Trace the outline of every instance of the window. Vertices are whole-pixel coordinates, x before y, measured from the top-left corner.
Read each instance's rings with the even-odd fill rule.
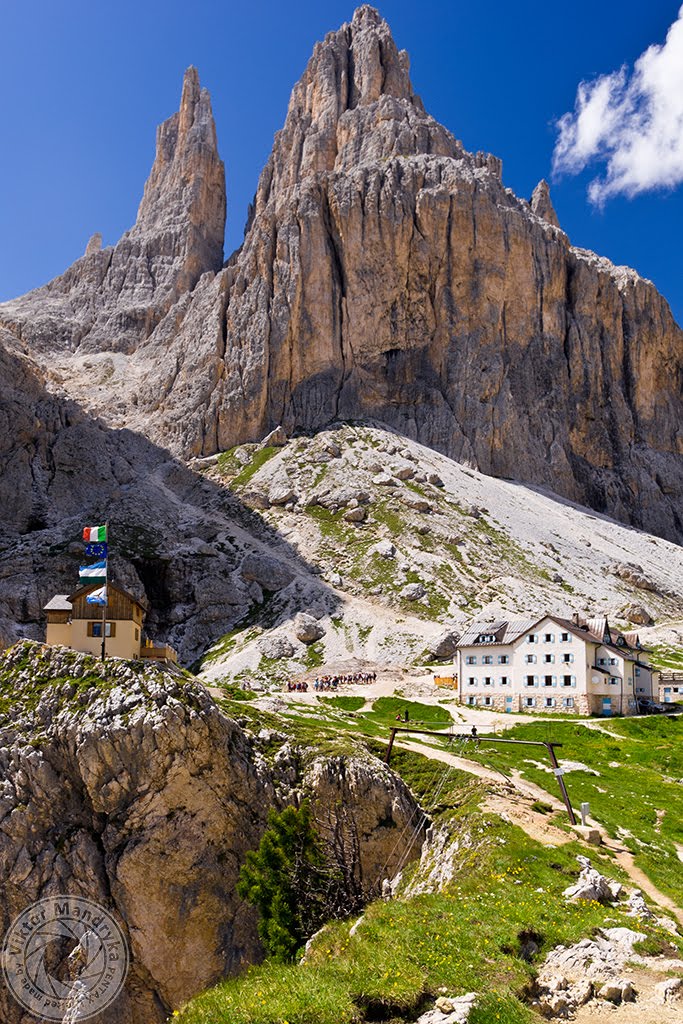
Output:
[[[544,636],[544,642],[549,643],[553,643],[555,639],[555,637],[553,633],[545,633]]]
[[[636,667],[635,670],[635,676],[638,677],[641,675],[641,669]]]
[[[553,707],[555,704],[555,699],[551,697],[546,697],[545,700],[545,706],[548,707]]]
[[[476,697],[473,695],[469,695],[467,698],[467,704],[471,706],[476,705]]]
[[[574,655],[571,653],[563,653],[562,658],[563,663],[572,663],[574,660]]]
[[[643,693],[645,692],[645,688],[643,687],[637,687],[636,692],[639,693]]]
[[[493,656],[490,655],[486,655],[482,657],[482,664],[487,665],[492,665],[493,663]]]
[[[619,681],[618,677],[610,676],[609,681],[611,685],[618,685]]]
[[[553,684],[553,676],[551,675],[545,675],[544,678],[544,685],[547,686],[552,686]]]
[[[480,634],[477,642],[482,643],[495,643],[495,634]]]
[[[563,678],[563,685],[566,686],[571,686],[572,684],[572,676],[570,675],[564,675]]]
[[[568,632],[562,632],[560,635],[560,641],[563,642],[571,642],[571,634]]]
[[[536,702],[534,697],[525,697],[524,702],[526,707],[534,707]]]
[[[529,686],[534,686],[535,684],[535,676],[531,675],[527,675],[526,678],[526,685]]]
[[[484,677],[483,679],[483,683],[486,687],[487,686],[493,685],[493,678],[491,677]]]
[[[554,663],[555,659],[555,658],[554,654],[548,653],[547,652],[544,656],[544,663]]]
[[[489,706],[492,704],[492,700],[491,696],[485,696],[483,702],[485,706]]]
[[[139,629],[137,628],[135,628],[135,641],[138,641],[139,639]]]
[[[607,659],[603,657],[601,658],[597,658],[597,665],[600,666],[605,666],[607,663]],[[566,656],[563,656],[565,660],[566,660]]]
[[[95,622],[90,621],[87,626],[87,635],[90,637],[101,638],[102,634],[102,625],[101,621]],[[106,637],[112,637],[116,635],[116,623],[112,622],[106,622]]]
[[[538,641],[538,634],[532,633],[527,636],[527,642],[530,643],[537,643]]]
[[[569,708],[573,708],[574,704],[574,700],[572,697],[568,697],[563,699],[563,704],[564,706]]]
[[[536,663],[536,655],[532,654],[528,654],[526,655],[525,656],[525,662],[528,664]]]
[[[476,665],[477,663],[477,657],[473,655],[468,655],[465,659],[465,663],[468,665]]]
[[[471,686],[475,686],[477,685],[477,681],[476,677],[469,677],[468,680],[468,685]]]
[[[508,685],[509,679],[507,676],[501,676],[500,679],[500,686],[504,686]]]
[[[612,656],[609,660],[609,664],[613,666],[618,664],[617,659],[618,658],[613,657]]]
[[[499,655],[498,660],[498,664],[503,665],[508,665],[510,660],[508,655]]]

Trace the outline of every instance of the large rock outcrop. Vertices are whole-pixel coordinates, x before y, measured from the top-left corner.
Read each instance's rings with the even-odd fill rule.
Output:
[[[94,658],[25,641],[0,657],[0,893],[0,924],[4,933],[15,916],[38,898],[63,894],[89,897],[113,912],[124,929],[131,950],[131,968],[123,995],[107,1010],[107,1024],[162,1024],[172,1010],[202,989],[260,957],[253,909],[237,898],[234,887],[246,852],[259,844],[269,806],[278,807],[306,792],[325,813],[326,828],[342,810],[358,838],[358,872],[374,882],[379,866],[391,875],[407,851],[397,839],[416,809],[412,796],[397,776],[371,757],[310,758],[282,737],[278,754],[273,732],[268,734],[267,760],[256,737],[222,714],[202,686],[157,670],[115,660],[102,667]],[[0,989],[0,1016],[5,1024],[23,1022],[22,1012]],[[418,856],[420,841],[409,854]]]

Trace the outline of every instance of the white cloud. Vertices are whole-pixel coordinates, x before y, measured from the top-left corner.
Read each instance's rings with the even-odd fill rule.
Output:
[[[591,201],[599,205],[618,193],[631,197],[649,190],[674,187],[683,181],[683,5],[677,19],[669,29],[664,44],[651,46],[639,57],[630,73],[626,67],[590,82],[580,82],[574,112],[565,114],[558,122],[558,137],[553,157],[554,173],[578,173],[594,160],[606,164],[604,176],[593,179],[588,190]]]

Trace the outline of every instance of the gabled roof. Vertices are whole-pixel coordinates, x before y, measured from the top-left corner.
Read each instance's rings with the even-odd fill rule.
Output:
[[[108,581],[107,587],[110,591],[114,590],[125,597],[133,603],[136,604],[146,611],[148,607],[148,602],[144,599],[139,599],[123,588]],[[67,598],[71,603],[93,591],[101,588],[102,583],[95,583],[80,588]]]
[[[500,620],[492,622],[476,622],[467,627],[460,639],[458,647],[477,645],[482,646],[507,645],[515,642],[521,636],[543,620],[547,616],[541,618],[508,620]],[[493,635],[496,640],[479,642],[478,638],[482,635]]]
[[[55,595],[43,608],[44,611],[72,611],[72,604],[67,595]]]

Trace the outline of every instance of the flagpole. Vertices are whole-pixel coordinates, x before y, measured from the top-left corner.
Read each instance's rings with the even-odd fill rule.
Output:
[[[105,662],[106,644],[106,624],[108,605],[108,565],[109,543],[109,522],[107,521],[105,525],[106,550],[105,563],[105,601],[102,607],[102,634],[101,657],[101,661]]]

